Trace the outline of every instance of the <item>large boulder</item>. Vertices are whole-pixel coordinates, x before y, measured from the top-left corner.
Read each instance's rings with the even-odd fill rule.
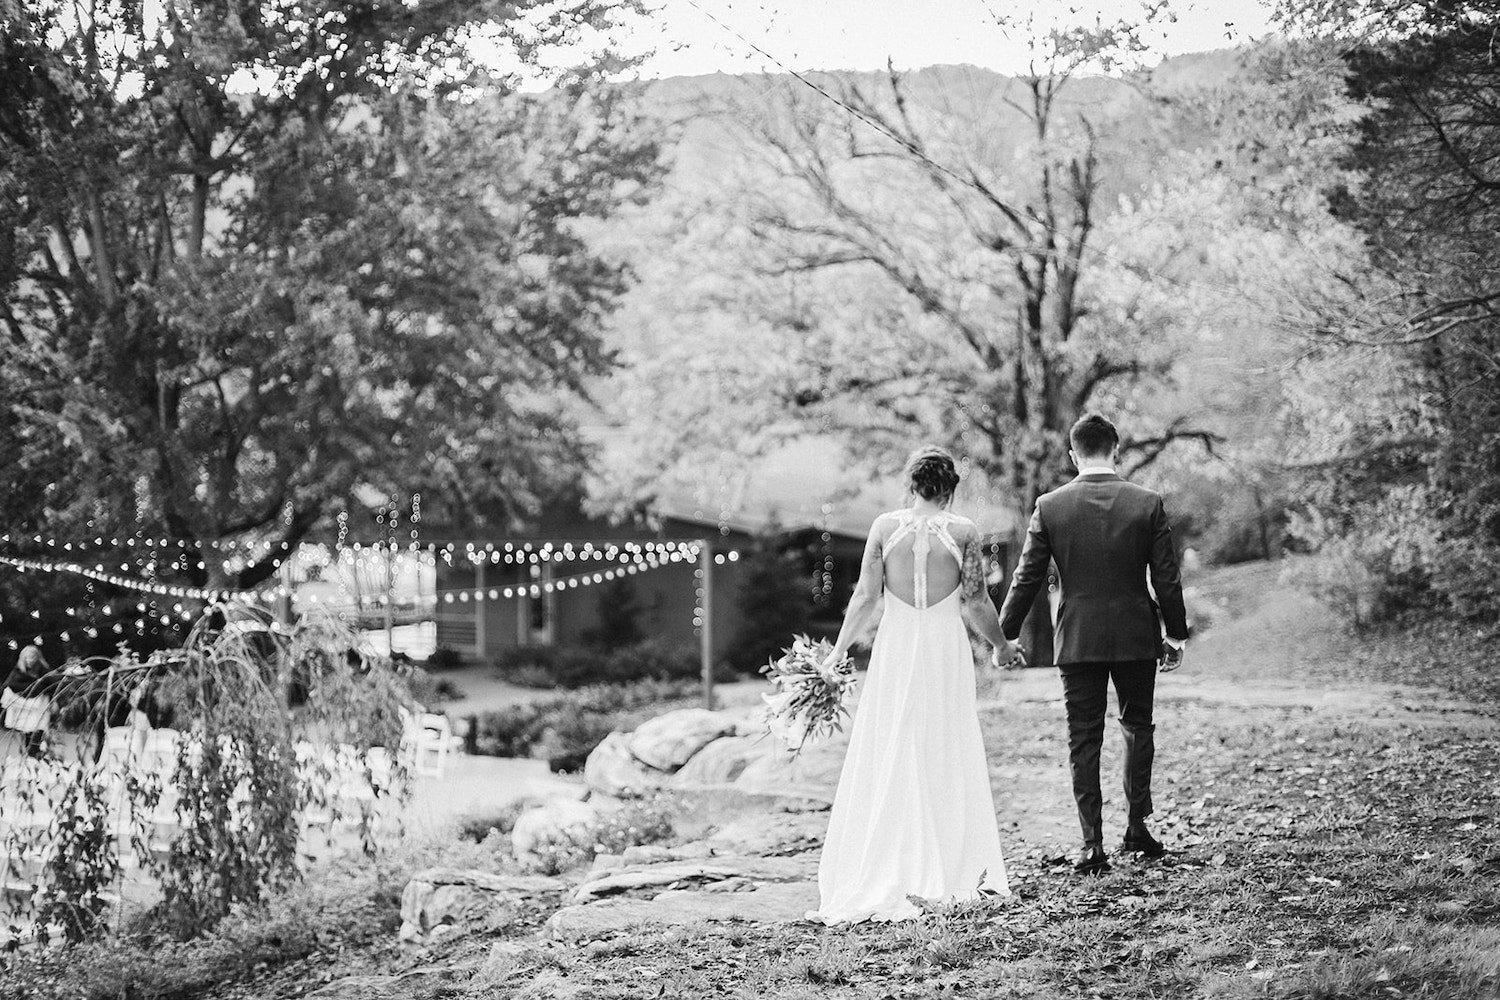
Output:
[[[723,736],[708,743],[688,760],[671,778],[673,787],[689,788],[728,785],[736,782],[752,763],[765,755],[778,753],[770,737],[764,734]]]
[[[406,943],[425,944],[472,927],[492,929],[504,926],[518,917],[531,899],[545,892],[558,890],[555,880],[532,876],[501,876],[479,871],[449,868],[434,868],[415,873],[402,893],[400,940]]]
[[[526,810],[517,819],[511,832],[512,849],[516,858],[523,861],[537,854],[548,846],[576,841],[585,836],[599,818],[598,808],[591,803],[569,799],[554,799]]]
[[[687,708],[667,712],[640,725],[628,740],[629,750],[636,759],[656,770],[670,773],[681,767],[705,746],[721,737],[735,732],[738,724],[737,718],[727,713],[698,708]]]
[[[662,786],[667,776],[644,765],[630,751],[630,735],[616,732],[610,734],[589,754],[584,767],[584,778],[589,787],[606,795],[622,798],[629,798],[642,796]]]
[[[773,751],[757,755],[749,761],[734,783],[736,789],[749,794],[776,796],[783,799],[797,799],[824,807],[832,803],[837,787],[847,748],[847,737],[842,734],[807,746],[795,757],[783,751]]]

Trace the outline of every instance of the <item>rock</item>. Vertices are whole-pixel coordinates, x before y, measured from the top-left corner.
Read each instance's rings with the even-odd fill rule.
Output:
[[[766,709],[763,703],[758,700],[753,706],[741,708],[730,712],[735,724],[734,736],[750,736],[763,737],[768,735],[768,728],[766,718]]]
[[[601,873],[576,887],[572,897],[574,902],[579,903],[632,890],[689,883],[699,884],[704,891],[709,891],[714,883],[727,880],[761,883],[805,881],[817,878],[818,857],[814,852],[794,856],[772,857],[717,857],[708,862],[676,861],[631,866]]]
[[[717,855],[767,855],[779,852],[798,851],[817,853],[811,850],[821,845],[827,830],[828,818],[824,812],[781,812],[751,815],[728,823],[706,839],[703,843]]]
[[[654,886],[665,886],[689,880],[713,881],[731,877],[739,873],[735,869],[696,863],[667,863],[644,866],[634,866],[606,874],[583,883],[573,891],[574,902],[585,902],[596,897],[614,894],[630,889]]]
[[[817,909],[820,895],[815,881],[778,883],[763,883],[749,891],[706,892],[687,890],[665,890],[650,900],[630,898],[612,898],[561,908],[546,922],[546,929],[554,938],[571,939],[595,937],[605,933],[640,925],[685,925],[708,921],[741,920],[768,923],[801,922],[807,911]]]
[[[329,983],[308,996],[322,1000],[379,1000],[412,997],[414,988],[422,986],[430,987],[452,978],[452,970],[442,967],[430,966],[410,970],[398,975],[367,975],[346,977]]]
[[[629,738],[628,747],[635,758],[650,767],[669,773],[681,767],[705,746],[721,737],[736,732],[736,719],[726,713],[699,708],[688,708],[668,712],[642,723]]]
[[[700,840],[679,845],[670,849],[670,855],[673,860],[686,860],[701,859],[713,856],[715,852],[712,846],[706,842]]]
[[[509,969],[516,959],[530,948],[529,941],[505,940],[493,944],[482,967],[486,973],[492,973]]]
[[[699,891],[709,893],[755,891],[758,885],[754,881],[744,877],[738,876],[703,886]]]
[[[637,845],[627,847],[620,859],[620,864],[625,866],[658,863],[673,860],[675,852],[669,848],[659,845]]]
[[[385,975],[370,975],[346,977],[329,983],[308,996],[322,1000],[363,1000],[390,996],[397,982],[397,977]]]
[[[699,840],[668,848],[657,845],[649,845],[627,848],[624,854],[597,854],[591,867],[591,878],[600,878],[626,869],[643,865],[687,861],[699,861],[715,856],[715,849],[705,841]]]
[[[768,752],[753,759],[734,782],[734,787],[749,794],[767,795],[831,805],[837,786],[847,747],[847,739],[841,736],[807,747],[797,758],[781,752]]]
[[[629,735],[617,732],[609,734],[589,755],[584,765],[584,778],[590,788],[607,795],[622,798],[638,797],[660,787],[664,782],[666,775],[646,767],[630,752]]]
[[[503,876],[463,869],[435,868],[415,873],[402,893],[400,939],[405,943],[426,944],[470,926],[498,927],[516,918],[531,897],[557,888],[557,882],[547,878],[527,876]]]
[[[430,929],[426,940],[426,944],[434,944],[460,933],[467,931],[467,924],[440,923]]]
[[[727,735],[709,742],[673,775],[671,783],[673,787],[691,788],[731,784],[739,778],[751,763],[776,751],[769,737],[753,735]]]
[[[517,818],[511,834],[514,855],[519,861],[535,854],[546,845],[570,842],[586,835],[588,830],[598,821],[600,813],[595,804],[569,799],[557,799],[528,809]]]

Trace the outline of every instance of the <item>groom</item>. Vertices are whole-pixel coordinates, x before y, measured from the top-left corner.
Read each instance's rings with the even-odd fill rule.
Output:
[[[1074,868],[1089,875],[1109,869],[1103,845],[1099,769],[1109,681],[1115,686],[1125,747],[1124,788],[1129,814],[1122,849],[1155,857],[1166,852],[1144,823],[1152,811],[1150,784],[1154,750],[1153,699],[1156,670],[1173,670],[1181,664],[1187,633],[1181,578],[1161,495],[1124,481],[1115,472],[1120,440],[1114,424],[1097,413],[1080,417],[1070,430],[1070,457],[1079,471],[1076,479],[1038,499],[1021,556],[1000,614],[1003,635],[1013,641],[1047,576],[1049,560],[1057,563],[1061,594],[1054,623],[1056,659],[1062,675],[1069,734],[1070,768],[1084,846]]]

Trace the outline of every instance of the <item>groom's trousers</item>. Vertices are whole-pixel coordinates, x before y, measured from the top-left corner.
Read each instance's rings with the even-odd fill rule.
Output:
[[[1102,797],[1100,789],[1100,758],[1105,726],[1108,684],[1112,679],[1119,704],[1119,719],[1124,739],[1124,790],[1131,823],[1142,821],[1153,812],[1150,787],[1154,749],[1153,707],[1156,660],[1077,663],[1059,665],[1063,680],[1069,735],[1070,769],[1084,846],[1102,846]]]

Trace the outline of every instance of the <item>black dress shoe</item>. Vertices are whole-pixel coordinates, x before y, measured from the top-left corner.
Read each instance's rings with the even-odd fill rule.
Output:
[[[1122,841],[1122,850],[1126,852],[1135,852],[1151,858],[1160,857],[1167,853],[1165,846],[1147,831],[1141,830],[1134,832],[1127,832]]]
[[[1075,872],[1086,875],[1101,874],[1110,870],[1110,866],[1106,854],[1100,846],[1088,846],[1083,849],[1074,865]]]

